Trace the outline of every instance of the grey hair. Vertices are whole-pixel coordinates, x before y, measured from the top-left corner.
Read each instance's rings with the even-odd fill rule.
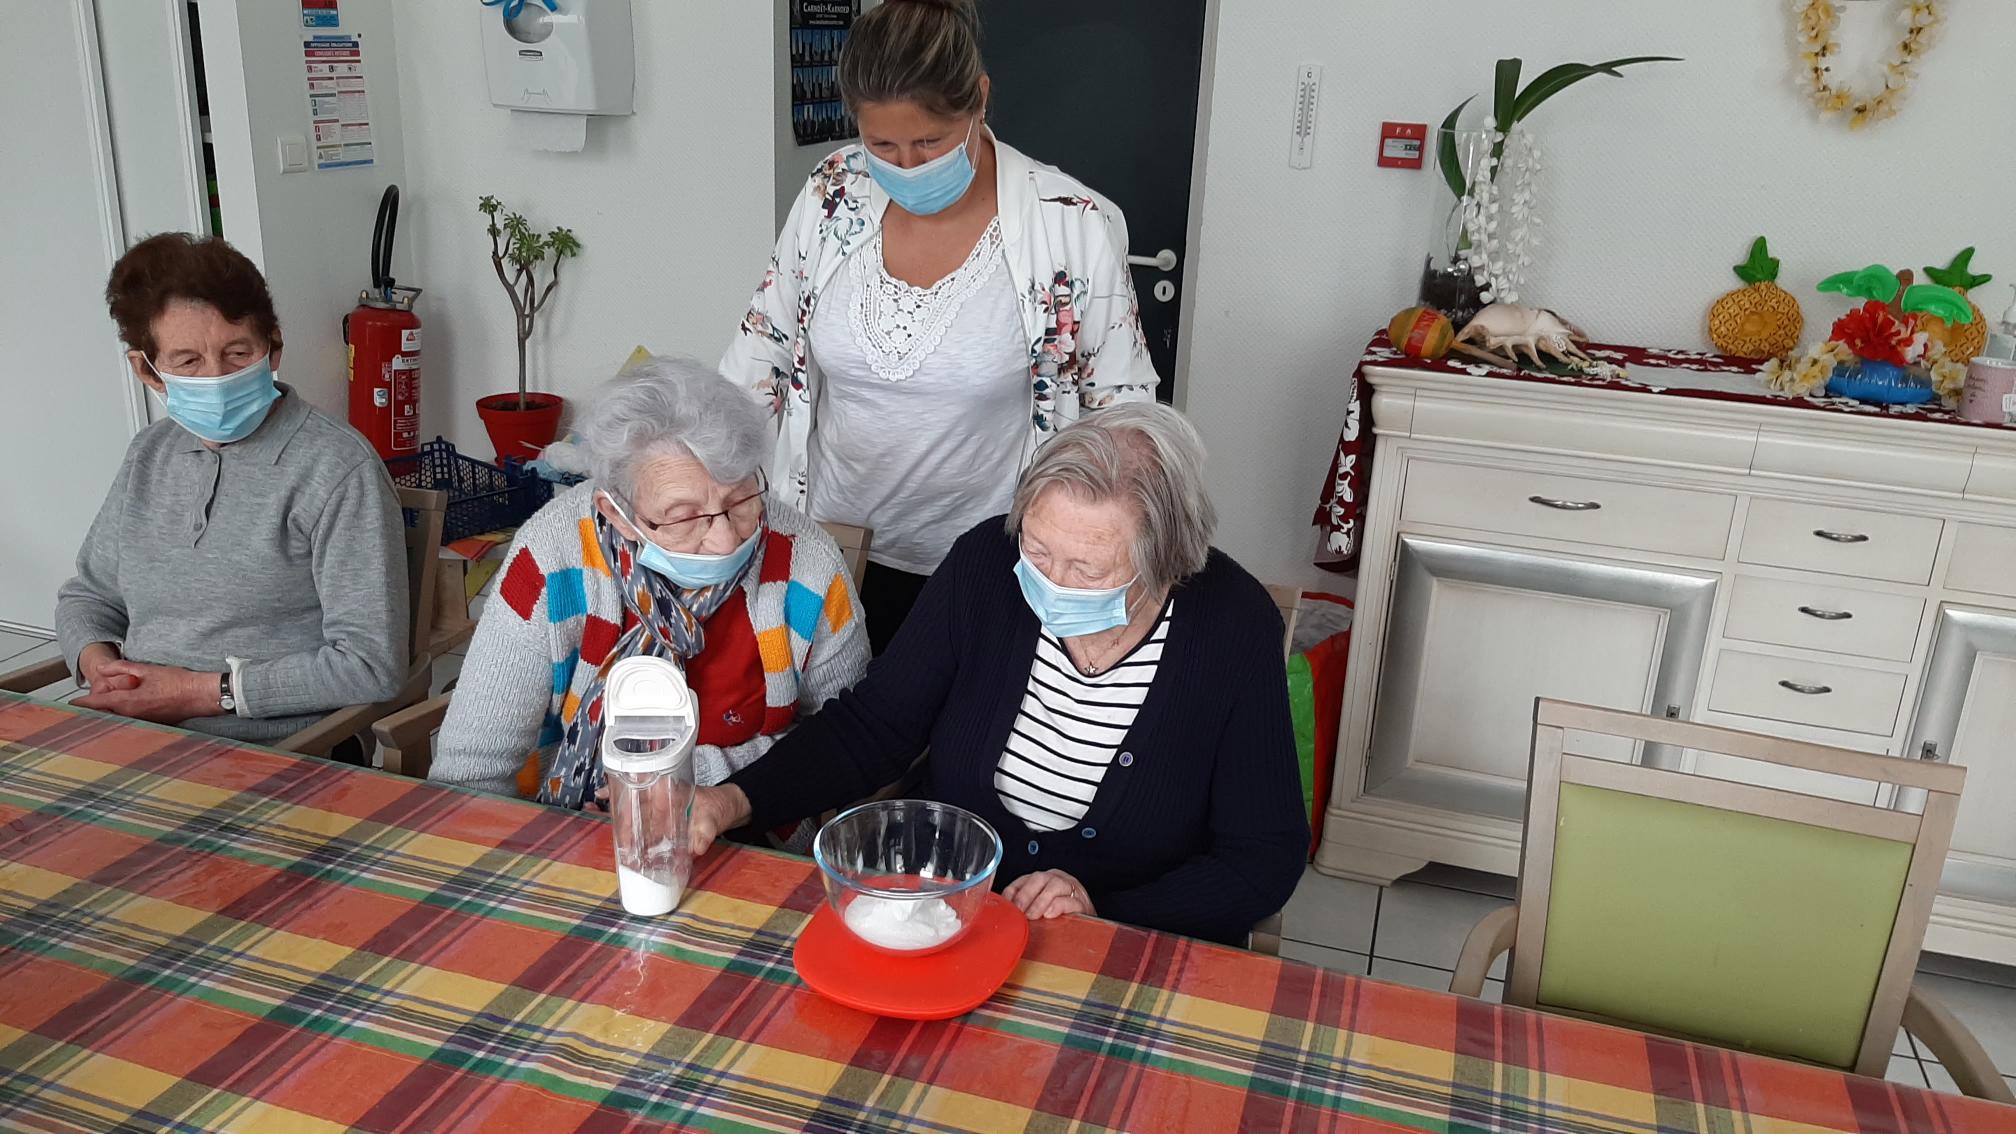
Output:
[[[574,428],[588,471],[598,485],[633,500],[636,470],[644,460],[661,455],[687,455],[698,461],[712,479],[727,486],[753,477],[771,448],[766,414],[753,395],[705,364],[686,358],[653,356],[626,370],[599,388]]]
[[[1202,482],[1206,448],[1194,426],[1172,407],[1156,403],[1125,403],[1104,408],[1059,432],[1040,449],[1017,485],[1007,523],[1010,535],[1018,535],[1026,512],[1044,492],[1057,487],[1088,503],[1121,500],[1133,506],[1138,529],[1132,551],[1135,568],[1152,590],[1179,583],[1205,566],[1216,524],[1216,513]]]
[[[979,19],[972,0],[887,0],[856,20],[841,51],[836,74],[843,97],[851,110],[868,103],[913,102],[929,113],[948,118],[971,114],[982,108],[981,80],[985,73],[979,42]]]

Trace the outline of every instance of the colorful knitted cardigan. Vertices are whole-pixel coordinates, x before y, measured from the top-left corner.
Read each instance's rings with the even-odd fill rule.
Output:
[[[625,612],[618,582],[604,558],[593,523],[593,485],[579,485],[553,500],[521,529],[505,561],[495,596],[486,606],[438,740],[431,779],[536,797],[554,745],[583,710],[599,720],[600,703],[582,704],[583,692],[624,629]],[[696,779],[714,783],[760,756],[802,714],[808,714],[859,678],[869,660],[866,636],[842,554],[822,528],[788,505],[770,504],[767,519],[769,530],[741,587],[764,678],[764,718],[753,740],[727,748],[696,751]]]

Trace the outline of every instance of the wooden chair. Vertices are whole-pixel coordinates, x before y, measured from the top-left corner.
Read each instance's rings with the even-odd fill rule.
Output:
[[[68,679],[70,674],[64,658],[56,657],[35,662],[0,675],[0,691],[25,695],[33,693],[46,687]]]
[[[371,728],[378,742],[383,770],[424,780],[432,766],[434,737],[445,717],[453,692],[445,692],[378,719]],[[822,526],[840,547],[848,570],[857,587],[865,569],[873,534],[869,529],[851,525],[822,522]]]
[[[845,563],[858,594],[868,561],[867,557],[872,539],[872,530],[858,526],[824,521],[820,521],[821,525],[840,547]]]
[[[437,574],[448,496],[441,490],[395,487],[400,508],[414,514],[414,522],[403,525],[407,576],[409,665],[406,678],[392,698],[377,703],[357,704],[334,710],[316,722],[275,743],[275,747],[305,755],[327,756],[342,741],[365,732],[378,720],[425,698],[430,684],[433,654],[428,650],[433,638]]]
[[[399,506],[415,515],[415,522],[405,526],[405,551],[408,582],[409,666],[407,676],[396,694],[386,701],[341,707],[273,745],[299,754],[327,756],[337,744],[370,728],[375,721],[425,697],[430,680],[438,563],[447,499],[445,491],[397,487]],[[65,661],[51,658],[0,676],[0,691],[29,693],[65,679],[70,675]]]
[[[1945,1009],[1911,985],[1966,774],[1962,767],[1880,756],[1693,723],[1542,699],[1536,706],[1526,825],[1515,906],[1492,913],[1473,930],[1459,959],[1451,991],[1476,996],[1495,957],[1511,950],[1505,1003],[1882,1077],[1900,1024],[1932,1051],[1966,1094],[2016,1102],[1979,1044]],[[1915,813],[1581,755],[1567,750],[1586,736],[1614,737],[1892,785]]]

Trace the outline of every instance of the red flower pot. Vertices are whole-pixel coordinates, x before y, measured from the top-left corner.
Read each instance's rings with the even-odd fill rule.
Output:
[[[539,456],[542,450],[555,439],[565,403],[563,398],[552,393],[528,393],[524,395],[522,409],[519,395],[515,393],[496,394],[479,399],[475,405],[495,449],[497,463],[501,466],[506,457],[515,457],[530,460]]]

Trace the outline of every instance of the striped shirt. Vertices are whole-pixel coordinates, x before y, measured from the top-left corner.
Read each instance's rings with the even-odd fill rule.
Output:
[[[1072,662],[1061,642],[1047,630],[1041,630],[1025,693],[994,776],[994,786],[1004,808],[1035,831],[1066,830],[1081,821],[1156,677],[1173,609],[1173,598],[1164,607],[1151,634],[1107,670],[1088,677]]]

